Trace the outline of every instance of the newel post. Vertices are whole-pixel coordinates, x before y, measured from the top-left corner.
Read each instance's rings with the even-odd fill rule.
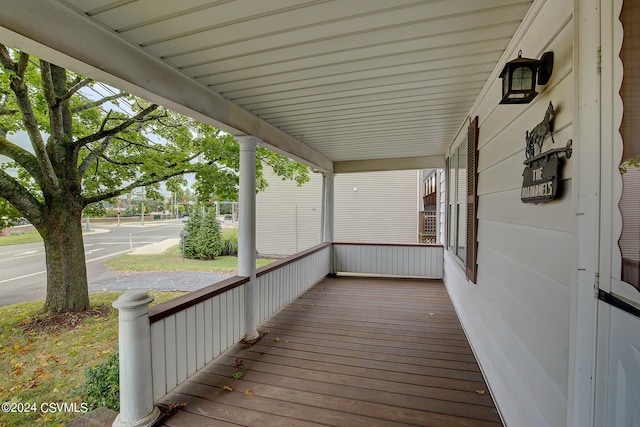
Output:
[[[119,361],[120,395],[120,412],[113,424],[114,427],[140,427],[153,425],[160,415],[159,409],[154,405],[152,381],[150,324],[148,314],[148,307],[154,298],[141,291],[131,291],[121,295],[112,305],[119,310]]]

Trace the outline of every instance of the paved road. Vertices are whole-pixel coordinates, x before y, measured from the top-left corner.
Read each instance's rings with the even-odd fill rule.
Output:
[[[91,225],[96,231],[86,234],[84,240],[90,291],[141,289],[174,290],[194,290],[227,277],[208,273],[137,273],[121,274],[108,269],[100,262],[109,258],[129,252],[131,247],[136,248],[177,237],[183,225],[179,220],[163,222],[146,222],[144,226],[140,224],[104,225]],[[42,243],[29,244],[0,247],[0,306],[37,299],[45,298],[46,280],[44,250]]]

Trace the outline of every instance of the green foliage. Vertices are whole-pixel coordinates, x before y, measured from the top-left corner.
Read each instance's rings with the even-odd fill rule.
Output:
[[[640,158],[629,158],[620,165],[619,169],[622,174],[628,173],[628,169],[636,169],[640,168]]]
[[[117,351],[109,357],[106,361],[93,366],[88,367],[85,373],[85,383],[76,389],[75,392],[80,395],[88,406],[89,411],[101,407],[105,407],[118,412],[120,408],[119,385],[119,359]]]
[[[222,246],[221,255],[236,256],[238,252],[238,228],[228,228],[223,230],[222,235]]]
[[[169,191],[177,193],[186,182],[182,175],[195,172],[197,182],[194,186],[198,199],[237,200],[239,160],[239,147],[232,136],[210,126],[112,88],[105,89],[104,85],[0,44],[0,102],[10,114],[0,114],[0,155],[10,158],[0,166],[0,198],[9,187],[10,175],[3,170],[13,168],[24,191],[5,195],[7,199],[27,212],[20,214],[35,224],[42,209],[26,209],[26,204],[44,203],[43,194],[58,191],[54,184],[62,188],[81,188],[80,196],[87,205],[145,186],[147,199],[160,199],[158,183],[167,179]],[[302,183],[308,180],[309,167],[258,146],[258,158],[271,165],[279,176]],[[63,93],[66,102],[59,104],[72,119],[71,129],[50,118],[64,115],[51,110],[52,104],[47,98],[47,93]],[[57,176],[58,183],[48,183],[37,164],[52,164],[53,169],[76,164],[76,170]],[[47,149],[35,153],[23,150],[12,139],[18,131],[27,131],[33,146],[45,145]],[[47,70],[54,74],[53,87],[43,88],[43,82],[51,82],[41,76]],[[257,174],[258,190],[266,188],[259,163]],[[44,134],[45,141],[32,140]],[[102,98],[95,100],[95,93],[104,94]],[[26,115],[33,117],[33,121],[22,120]],[[27,194],[35,198],[27,200]]]
[[[208,211],[203,218],[198,213],[191,216],[184,229],[190,234],[184,241],[184,254],[186,258],[195,259],[210,260],[220,255],[222,251],[222,240],[220,231],[220,227],[215,215],[215,211]]]
[[[18,210],[5,199],[0,197],[0,230],[5,226],[11,226],[16,223],[21,216],[22,216]]]
[[[87,206],[85,208],[83,211],[84,216],[87,217],[101,217],[106,215],[106,210],[103,204],[104,203],[99,202],[98,203],[94,203]]]

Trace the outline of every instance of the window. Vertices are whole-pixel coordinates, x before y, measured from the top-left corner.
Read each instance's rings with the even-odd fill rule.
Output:
[[[455,149],[447,161],[447,173],[446,177],[448,181],[447,192],[447,247],[465,264],[467,277],[475,284],[477,269],[476,261],[477,251],[477,175],[476,171],[478,132],[478,118],[476,117],[469,126],[467,144],[463,144]]]

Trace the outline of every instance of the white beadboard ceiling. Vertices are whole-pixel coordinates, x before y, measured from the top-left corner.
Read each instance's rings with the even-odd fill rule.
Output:
[[[442,166],[444,153],[530,7],[532,0],[179,0],[0,0],[0,42],[22,49],[228,130],[236,135],[254,135],[270,146],[321,169],[337,171]]]

